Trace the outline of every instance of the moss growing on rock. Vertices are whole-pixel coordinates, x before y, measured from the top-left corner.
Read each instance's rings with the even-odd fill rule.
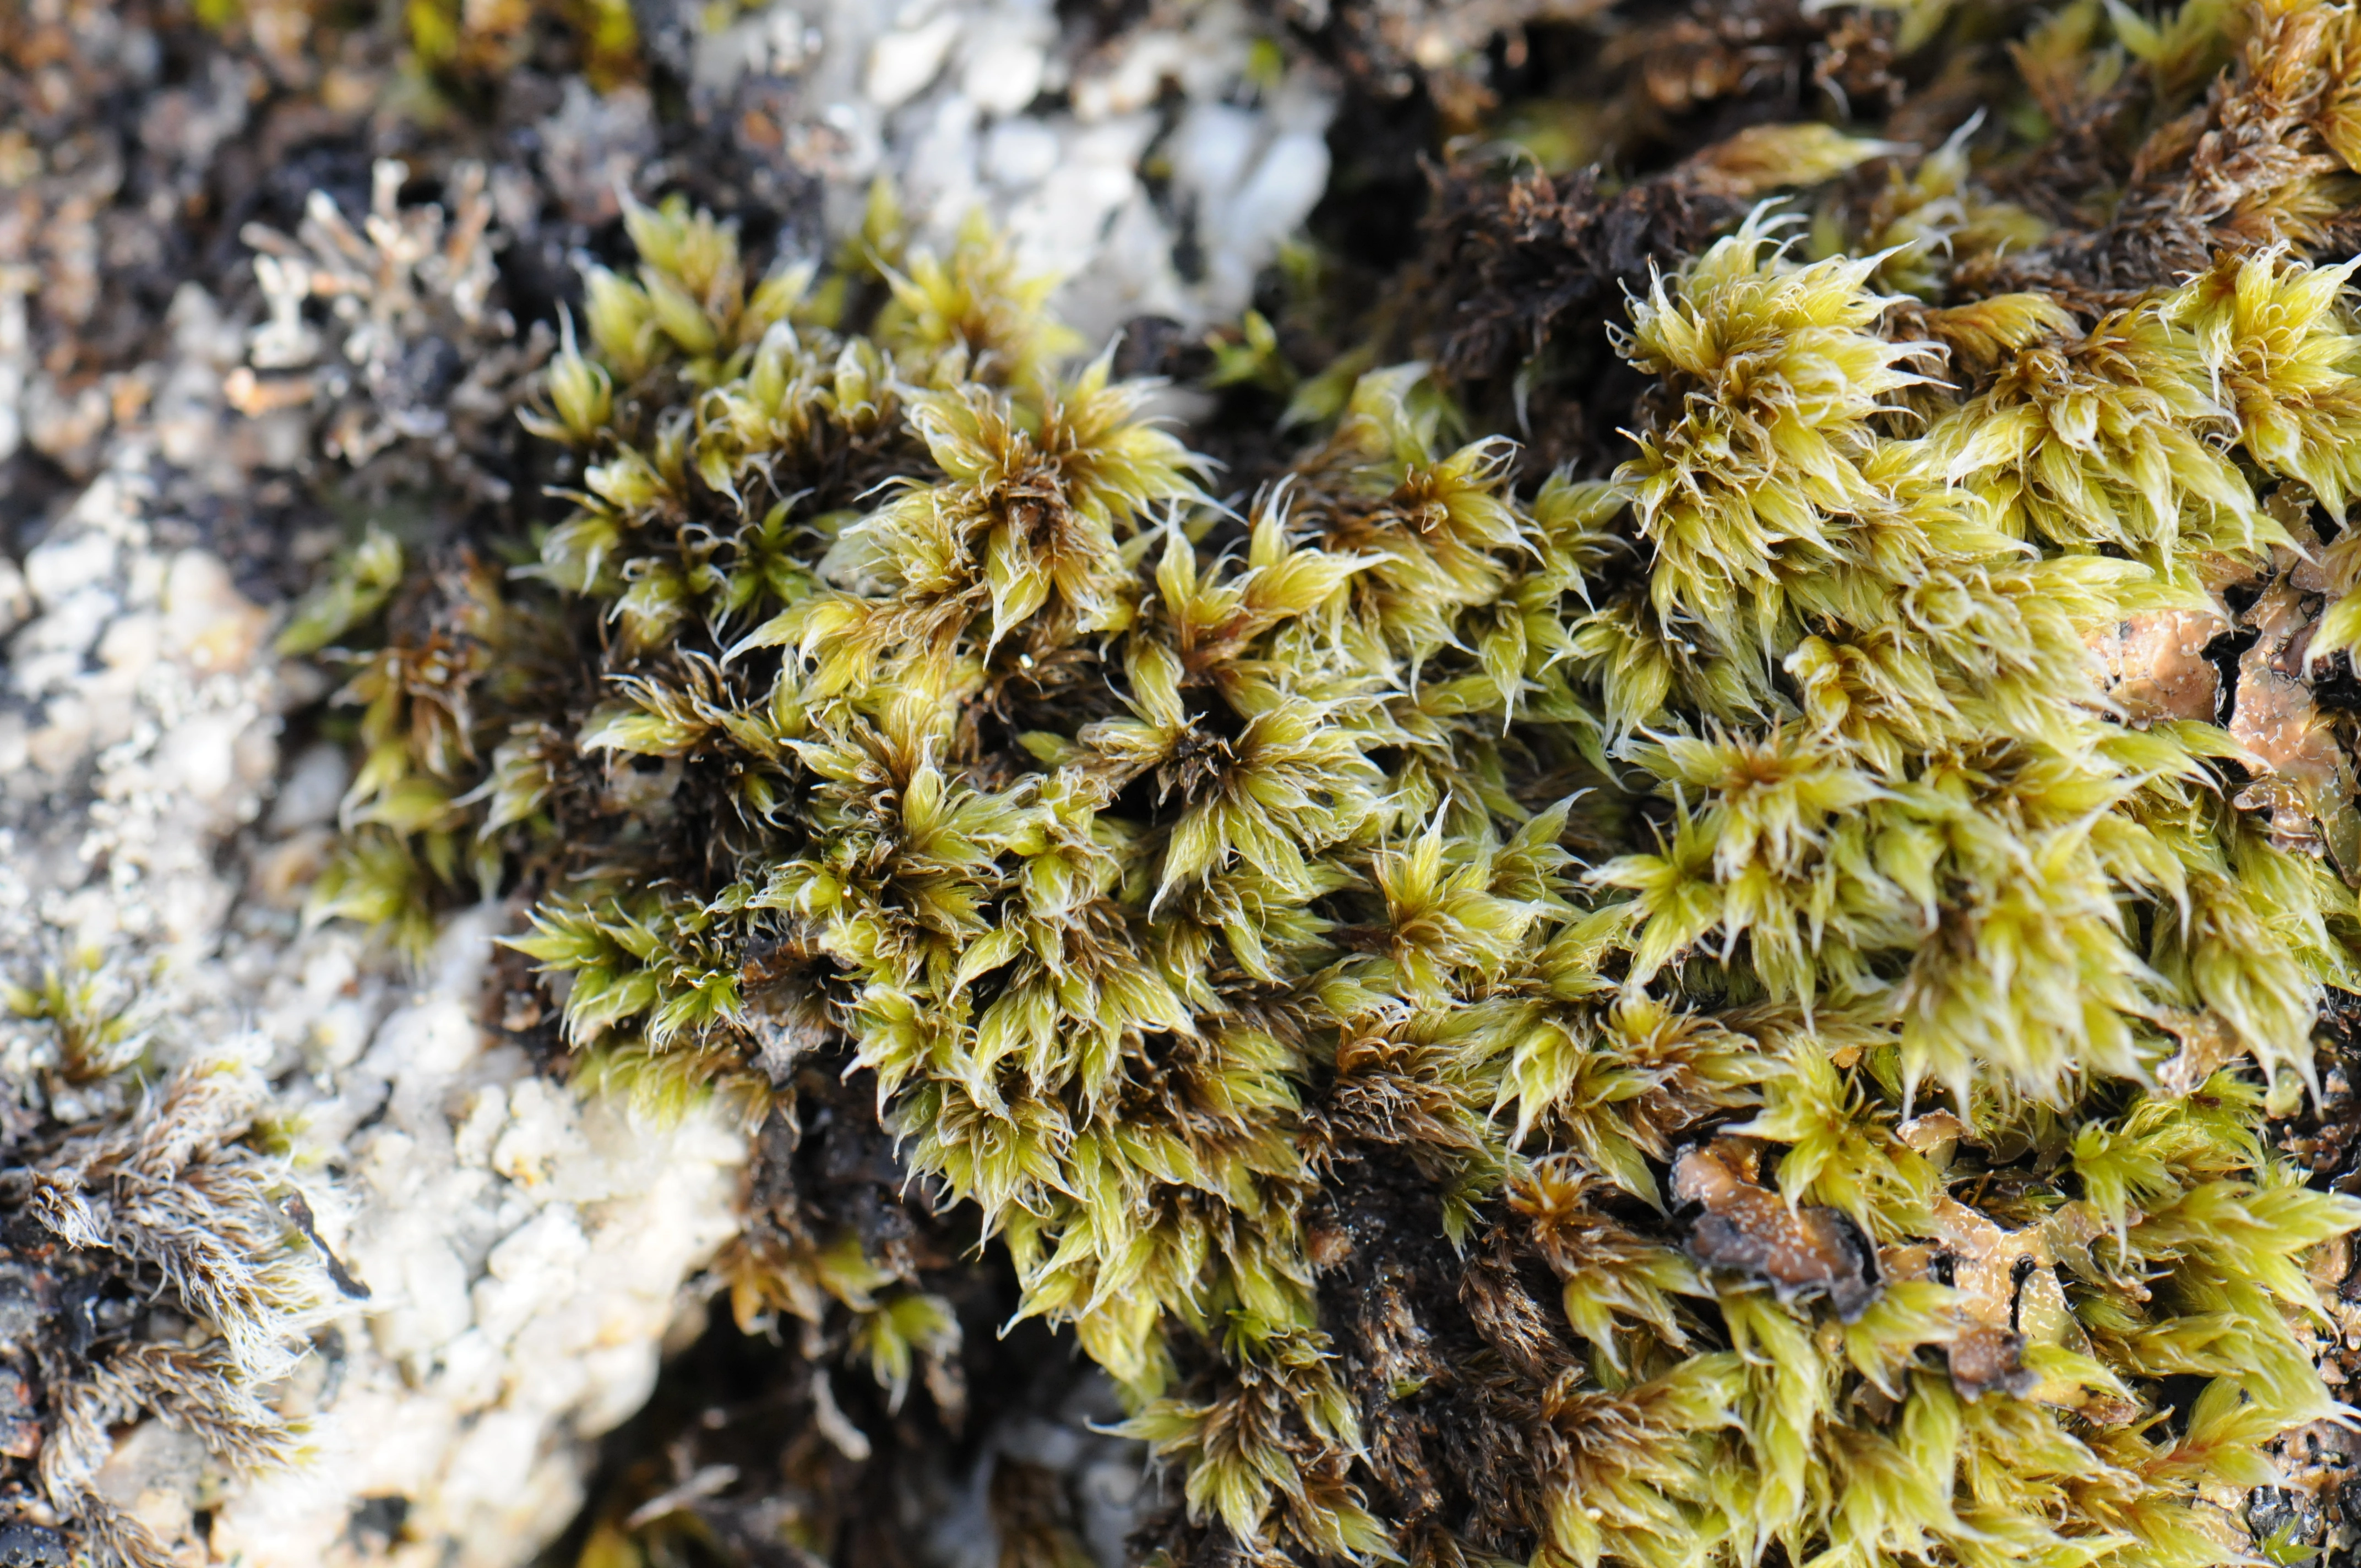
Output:
[[[2311,1363],[2309,1252],[2361,1223],[2356,1201],[2310,1188],[2267,1146],[2263,1123],[2311,1093],[2323,990],[2353,981],[2361,839],[2344,742],[2308,683],[2356,639],[2342,524],[2361,377],[2343,268],[2307,258],[2340,225],[2345,11],[2190,5],[2168,27],[2076,8],[2020,39],[2022,78],[2052,132],[2015,170],[2148,127],[2116,213],[2081,227],[2003,200],[1956,145],[1828,184],[1871,153],[1831,134],[1743,135],[1689,159],[1666,209],[1730,232],[1654,266],[1619,319],[1594,276],[1570,292],[1642,386],[1627,460],[1590,477],[1526,471],[1508,436],[1469,428],[1482,389],[1410,363],[1359,373],[1270,484],[1217,505],[1212,469],[1042,313],[1044,292],[980,229],[940,258],[906,247],[884,203],[840,266],[748,276],[729,225],[682,203],[630,212],[636,272],[594,271],[532,428],[573,455],[569,508],[510,574],[478,561],[401,589],[354,685],[369,749],[319,910],[421,924],[441,887],[523,885],[533,928],[512,938],[563,1001],[566,1037],[608,1080],[651,1102],[719,1085],[758,1118],[791,1113],[804,1065],[862,1073],[921,1192],[969,1212],[1022,1283],[1020,1314],[1071,1327],[1177,1482],[1146,1546],[1173,1563],[2216,1563],[2250,1549],[2235,1504],[2273,1475],[2262,1445],[2337,1409]],[[826,1322],[889,1393],[955,1418],[957,1319],[907,1248],[810,1213],[753,1233],[727,1264],[740,1313]],[[2263,125],[2285,156],[2213,203],[2140,214]],[[327,590],[305,636],[387,598],[380,545]],[[2257,632],[2230,702],[2202,652],[2238,620]],[[1792,186],[1824,192],[1809,225],[1734,200]],[[2232,61],[2201,104],[2191,61]]]

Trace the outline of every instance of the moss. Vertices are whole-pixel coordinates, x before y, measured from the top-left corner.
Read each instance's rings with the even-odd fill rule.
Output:
[[[1547,298],[1461,323],[1444,364],[1345,369],[1278,481],[1232,501],[1104,356],[1086,365],[987,233],[939,258],[906,246],[888,205],[839,268],[747,275],[729,225],[682,203],[630,212],[637,272],[594,271],[533,424],[579,476],[522,574],[474,565],[391,591],[380,545],[359,551],[298,628],[316,645],[390,598],[384,648],[355,656],[368,753],[318,912],[421,924],[462,883],[525,890],[532,929],[511,938],[562,994],[568,1040],[650,1105],[719,1083],[757,1120],[793,1110],[802,1063],[858,1072],[910,1171],[1009,1259],[1026,1315],[1071,1328],[1178,1482],[1151,1544],[1173,1562],[1991,1563],[2216,1563],[2250,1549],[2234,1501],[2271,1476],[2263,1444],[2336,1409],[2308,1359],[2309,1252],[2361,1223],[2355,1200],[2310,1188],[2267,1146],[2265,1122],[2311,1091],[2324,989],[2352,982],[2356,919],[2334,788],[2215,713],[2139,715],[2112,696],[2095,647],[2155,616],[2238,616],[2268,591],[2326,617],[2279,677],[2351,642],[2340,521],[2361,371],[2342,268],[2303,255],[2341,225],[2342,10],[2189,5],[2160,22],[2081,5],[2027,31],[2008,7],[1906,6],[1890,44],[1938,42],[1971,11],[2015,27],[2017,129],[1920,156],[1817,129],[1718,140],[1592,222],[1536,174],[1461,190],[1449,275],[1502,291],[1535,275],[1517,247],[1572,245]],[[807,1215],[759,1227],[728,1267],[741,1320],[829,1323],[883,1387],[955,1419],[958,1319],[913,1255]],[[1536,474],[1483,416],[1502,375],[1545,387],[1561,324],[1597,334],[1639,387],[1620,466]],[[2296,164],[2239,165],[2237,191],[2141,208],[2265,124]],[[1298,383],[1267,320],[1221,378],[1273,393]],[[2059,170],[2114,170],[2111,214],[2061,207]],[[1806,222],[1741,203],[1790,186],[1814,192]]]
[[[237,1474],[286,1466],[302,1454],[303,1430],[270,1402],[332,1311],[310,1210],[284,1158],[266,1152],[269,1085],[250,1056],[231,1046],[195,1054],[130,1113],[80,1136],[45,1126],[46,1136],[9,1140],[16,1163],[0,1180],[14,1218],[0,1253],[0,1276],[25,1321],[13,1332],[12,1455],[38,1459],[38,1480],[55,1522],[69,1525],[95,1561],[158,1568],[177,1561],[170,1545],[100,1482],[122,1430],[153,1417],[199,1440],[220,1469]],[[90,1083],[100,1061],[77,1018],[88,1011],[94,982],[81,977],[61,984],[70,1003],[41,1014],[58,1033],[56,1064],[26,1088],[49,1101],[68,1082]],[[329,1257],[326,1275],[348,1296],[368,1290]],[[54,999],[62,988],[54,975],[43,988]]]

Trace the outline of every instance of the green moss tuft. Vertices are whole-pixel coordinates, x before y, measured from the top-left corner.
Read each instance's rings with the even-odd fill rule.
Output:
[[[1344,374],[1283,477],[1234,509],[1105,356],[1084,366],[995,240],[972,229],[947,258],[906,249],[888,203],[840,268],[746,278],[730,228],[680,203],[630,212],[636,275],[597,270],[533,427],[573,453],[580,482],[519,581],[478,566],[405,591],[434,610],[359,662],[367,761],[346,808],[353,837],[316,905],[419,933],[438,885],[524,886],[533,930],[511,939],[563,992],[566,1036],[603,1080],[657,1107],[718,1082],[762,1113],[815,1052],[866,1072],[907,1166],[1007,1251],[1029,1314],[1071,1326],[1181,1482],[1169,1544],[1235,1561],[1597,1563],[2227,1563],[2249,1548],[2227,1501],[2271,1476],[2261,1445],[2336,1409],[2307,1358],[2308,1252],[2361,1224],[2361,1202],[2301,1185],[2259,1131],[2311,1087],[2323,988],[2353,983],[2356,915],[2334,789],[2209,708],[2137,709],[2099,654],[2168,616],[2229,617],[2228,587],[2351,580],[2342,546],[2315,561],[2308,509],[2343,515],[2361,380],[2344,268],[2305,262],[2281,186],[2185,280],[2008,291],[2007,244],[2073,246],[1978,186],[1959,143],[1895,170],[1866,221],[1830,204],[1806,256],[1766,209],[1636,294],[1615,349],[1650,385],[1631,456],[1606,480],[1532,475],[1419,363]],[[941,1407],[958,1322],[910,1269],[821,1235],[747,1246],[730,1265],[740,1318],[847,1316],[851,1349],[899,1404],[922,1373]],[[2094,62],[2101,7],[2070,7],[2018,51],[2032,98],[2060,114],[2137,60],[2155,105],[2184,98],[2224,7],[2192,5],[2158,25],[2114,7],[2125,54]],[[1817,132],[1726,147],[1699,167],[1752,190],[1824,181],[1889,148]],[[366,548],[291,635],[324,644],[390,595]],[[2245,113],[2300,6],[2257,6],[2216,115]],[[1297,380],[1259,317],[1219,378],[1285,391]],[[2312,652],[2354,642],[2352,612],[2331,609]]]

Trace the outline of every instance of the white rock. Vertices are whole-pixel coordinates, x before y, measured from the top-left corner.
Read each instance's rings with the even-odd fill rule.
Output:
[[[922,219],[918,228],[926,242],[947,248],[968,214],[986,203],[978,161],[982,114],[972,101],[955,93],[913,106],[900,117],[908,148],[902,181],[909,204]]]
[[[145,672],[160,655],[162,645],[162,627],[159,618],[150,613],[134,613],[118,617],[106,625],[96,644],[96,658],[111,671],[134,676]]]
[[[70,689],[107,624],[122,608],[121,598],[107,587],[91,584],[67,595],[45,597],[43,602],[51,608],[17,633],[10,647],[10,672],[16,689],[29,697]]]
[[[537,1412],[527,1409],[495,1409],[481,1416],[460,1441],[442,1478],[441,1512],[462,1525],[459,1561],[463,1563],[500,1561],[485,1551],[496,1541],[515,1539],[521,1528],[534,1531],[535,1516],[555,1512],[554,1523],[561,1528],[578,1496],[578,1485],[558,1483],[554,1498],[552,1482],[536,1463],[545,1432]]]
[[[507,1086],[493,1083],[478,1089],[465,1100],[465,1112],[453,1138],[453,1157],[458,1165],[489,1168],[492,1150],[509,1124]]]
[[[269,616],[237,591],[226,565],[207,551],[187,549],[173,555],[161,589],[165,616],[163,633],[167,649],[199,671],[245,668],[258,652]]]
[[[1204,202],[1224,198],[1243,182],[1261,139],[1261,117],[1250,111],[1225,103],[1213,102],[1191,105],[1174,132],[1170,152],[1175,181]]]
[[[1220,297],[1241,311],[1250,297],[1254,275],[1276,252],[1280,242],[1300,228],[1326,187],[1331,158],[1323,137],[1293,131],[1273,141],[1221,214],[1220,230],[1224,243],[1213,257],[1213,272],[1224,290]]]
[[[273,834],[285,834],[333,821],[351,773],[342,748],[320,741],[304,750],[277,790],[267,825]]]
[[[1023,191],[1048,177],[1058,166],[1062,152],[1060,133],[1039,120],[1019,117],[996,124],[985,136],[982,162],[987,177],[1002,188],[1014,192]]]
[[[81,763],[92,751],[93,716],[89,703],[71,696],[54,698],[43,707],[43,722],[27,736],[27,755],[33,767],[53,776],[63,776]],[[94,916],[97,925],[112,924],[111,911]]]
[[[575,1363],[585,1374],[585,1386],[572,1420],[573,1429],[585,1437],[600,1436],[623,1423],[643,1407],[654,1389],[660,1369],[657,1343],[635,1338],[621,1343],[592,1348]]]
[[[390,1360],[425,1373],[439,1352],[473,1324],[474,1312],[465,1265],[429,1218],[415,1223],[365,1228],[352,1242],[355,1271],[371,1287],[373,1301],[386,1304],[371,1313],[369,1325],[379,1351]]]
[[[461,1415],[472,1414],[498,1403],[507,1387],[511,1367],[510,1348],[478,1326],[467,1329],[443,1347],[435,1390],[441,1399]]]
[[[177,368],[158,393],[153,419],[159,449],[167,461],[182,467],[195,468],[216,455],[220,434],[221,374],[206,366],[192,362]]]
[[[570,1205],[556,1204],[545,1209],[499,1244],[488,1260],[489,1277],[478,1281],[474,1290],[477,1324],[487,1335],[503,1343],[515,1335],[543,1301],[570,1296],[578,1269],[588,1255],[589,1245]]]
[[[193,717],[170,729],[158,749],[159,763],[181,791],[201,804],[218,805],[237,779],[236,746],[246,726],[243,717],[234,713],[210,713]]]
[[[157,1420],[140,1423],[120,1441],[96,1477],[96,1487],[169,1541],[188,1530],[197,1505],[208,1454],[201,1439]]]
[[[482,1043],[478,1027],[463,996],[436,992],[427,993],[387,1021],[381,1028],[364,1066],[392,1082],[421,1110],[404,1118],[406,1123],[434,1104],[445,1081],[479,1052]]]
[[[517,1084],[508,1098],[509,1121],[490,1153],[490,1168],[505,1178],[528,1189],[547,1186],[563,1161],[580,1158],[587,1151],[571,1098],[544,1080],[528,1079]]]
[[[969,54],[961,72],[961,91],[986,113],[1004,115],[1016,114],[1031,104],[1041,89],[1047,63],[1044,42],[1021,35],[994,37]]]
[[[97,587],[114,575],[121,550],[116,539],[102,528],[63,530],[30,550],[23,565],[23,576],[36,601],[46,609],[82,591]],[[111,478],[101,478],[76,506],[77,517],[86,509],[102,510],[107,503],[103,500],[93,509],[90,498],[104,487],[112,488]]]
[[[897,28],[878,38],[873,47],[862,85],[865,97],[881,108],[890,110],[906,103],[927,88],[940,72],[962,27],[962,18],[957,13],[945,13],[907,27]]]

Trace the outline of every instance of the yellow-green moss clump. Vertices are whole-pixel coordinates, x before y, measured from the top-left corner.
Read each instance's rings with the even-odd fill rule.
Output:
[[[2318,539],[2360,482],[2361,365],[2346,278],[2276,243],[2222,244],[2209,270],[2098,299],[2017,290],[1931,303],[1883,293],[1894,254],[1806,253],[1761,212],[1633,298],[1616,349],[1653,384],[1635,455],[1607,479],[1528,474],[1415,364],[1367,372],[1283,478],[1235,506],[1104,357],[1085,365],[984,234],[939,258],[899,249],[882,207],[858,261],[748,280],[728,227],[676,206],[631,213],[638,274],[589,277],[586,342],[555,362],[537,431],[577,455],[580,488],[522,574],[447,573],[434,635],[396,633],[357,680],[370,748],[322,910],[415,921],[437,881],[528,887],[527,953],[563,995],[567,1036],[612,1082],[655,1098],[718,1083],[765,1113],[800,1058],[867,1072],[911,1170],[979,1212],[1037,1314],[1070,1326],[1121,1389],[1182,1497],[1158,1539],[1172,1563],[2209,1564],[2241,1558],[2240,1493],[2270,1478],[2265,1442],[2337,1409],[2310,1363],[2308,1253],[2361,1218],[2274,1160],[2260,1129],[2311,1088],[2322,990],[2354,979],[2351,799],[2297,765],[2316,727],[2235,735],[2137,654],[2144,637],[2241,591],[2334,598],[2352,568]],[[731,1263],[741,1312],[837,1313],[895,1400],[956,1332],[911,1272],[842,1235],[749,1244]],[[385,597],[381,546],[322,603],[319,641]]]

